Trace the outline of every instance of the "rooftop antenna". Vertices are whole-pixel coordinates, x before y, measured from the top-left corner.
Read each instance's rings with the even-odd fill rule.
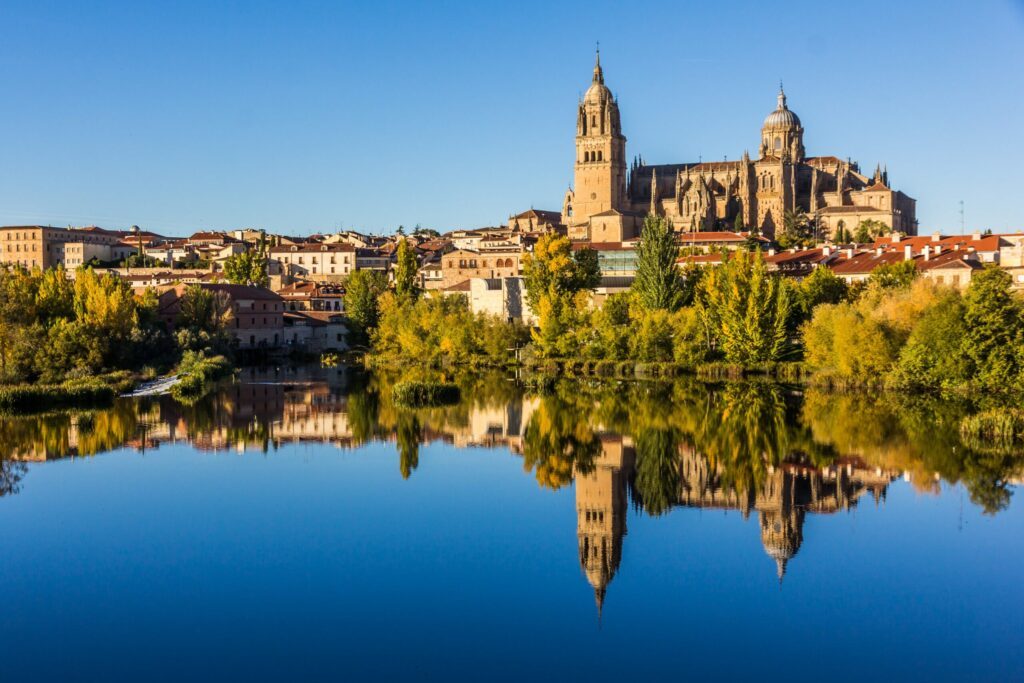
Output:
[[[961,229],[961,235],[965,235],[965,222],[964,201],[960,199],[959,204],[959,209]]]

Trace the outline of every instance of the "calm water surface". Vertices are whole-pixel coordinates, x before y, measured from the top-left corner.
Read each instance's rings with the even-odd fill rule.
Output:
[[[1023,680],[1024,669],[1024,514],[1014,488],[1024,472],[1022,454],[962,443],[956,430],[961,410],[946,403],[818,394],[766,384],[560,384],[549,392],[525,392],[501,376],[464,381],[461,405],[408,412],[392,405],[387,380],[333,370],[283,369],[251,372],[192,407],[165,398],[123,401],[105,412],[0,420],[0,649],[0,680],[784,680]]]

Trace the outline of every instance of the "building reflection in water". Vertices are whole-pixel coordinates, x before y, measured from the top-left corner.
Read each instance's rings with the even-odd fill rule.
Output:
[[[239,380],[187,407],[169,398],[118,401],[111,409],[83,413],[0,419],[0,496],[17,493],[26,473],[24,462],[91,455],[127,446],[142,451],[182,441],[201,451],[275,449],[286,444],[316,443],[351,449],[369,441],[395,441],[401,475],[411,476],[419,462],[419,444],[438,440],[459,447],[505,448],[521,457],[542,486],[557,488],[574,482],[579,562],[601,613],[609,585],[619,571],[630,503],[654,516],[679,508],[738,510],[746,520],[756,512],[763,550],[775,563],[779,582],[802,546],[805,516],[850,510],[866,495],[878,503],[895,477],[928,471],[928,463],[941,462],[962,478],[973,495],[1008,505],[1007,483],[1021,476],[1020,454],[970,461],[968,450],[925,432],[925,446],[960,453],[960,460],[908,456],[915,442],[888,423],[886,437],[899,445],[901,469],[895,469],[881,438],[871,442],[871,450],[849,446],[845,453],[809,433],[816,416],[793,419],[775,397],[761,405],[747,397],[738,404],[757,407],[742,422],[722,423],[725,415],[736,417],[735,404],[707,405],[618,394],[601,406],[577,393],[531,396],[501,379],[484,381],[463,390],[465,399],[457,405],[411,412],[397,409],[390,400],[390,385],[337,370],[274,368],[244,371]],[[696,401],[712,394],[700,389]]]
[[[790,462],[768,467],[764,482],[754,490],[744,490],[722,484],[722,475],[693,446],[679,444],[680,486],[673,504],[678,507],[739,510],[745,519],[755,510],[758,516],[761,541],[765,552],[775,563],[779,582],[784,578],[788,562],[798,553],[803,541],[803,527],[806,513],[829,514],[852,509],[864,495],[869,495],[876,504],[884,499],[887,487],[900,474],[869,467],[855,458],[843,458],[826,467],[816,467]],[[581,567],[594,591],[597,607],[600,615],[609,584],[618,570],[622,555],[623,539],[627,531],[627,484],[635,474],[636,452],[630,437],[606,434],[601,437],[602,452],[589,472],[576,471],[575,482],[578,544]]]

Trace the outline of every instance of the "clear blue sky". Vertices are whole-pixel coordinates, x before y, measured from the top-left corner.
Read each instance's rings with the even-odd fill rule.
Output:
[[[807,153],[850,156],[867,169],[886,162],[894,185],[917,199],[921,230],[959,231],[959,199],[965,201],[968,229],[1024,230],[1024,4],[1019,0],[966,2],[808,3],[589,2],[491,3],[176,2],[172,3],[7,2],[0,9],[0,223],[138,225],[167,233],[250,226],[291,233],[348,228],[381,231],[418,224],[443,229],[495,224],[528,207],[558,209],[571,176],[576,99],[589,82],[595,40],[600,40],[607,82],[619,97],[628,152],[652,163],[739,157],[745,148],[756,152],[760,122],[774,106],[778,80],[784,78],[790,105],[804,121]]]

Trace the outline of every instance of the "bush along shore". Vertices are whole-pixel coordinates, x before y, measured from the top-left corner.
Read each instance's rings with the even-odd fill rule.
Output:
[[[217,381],[232,374],[234,370],[233,366],[225,357],[220,355],[209,357],[201,353],[189,351],[185,353],[178,368],[179,381],[171,387],[170,392],[174,399],[182,403],[191,404],[196,402],[208,393]]]
[[[117,393],[112,386],[98,381],[90,382],[67,383],[56,385],[21,385],[0,387],[0,411],[7,413],[22,413],[39,412],[71,408],[82,408],[103,407],[111,404]]]
[[[594,251],[574,248],[565,237],[545,234],[523,258],[524,302],[535,317],[532,327],[473,312],[461,294],[421,298],[415,288],[364,290],[358,310],[350,310],[355,328],[370,345],[365,361],[369,367],[415,365],[433,368],[518,366],[534,373],[553,375],[643,378],[688,374],[713,381],[762,375],[834,390],[883,390],[971,399],[982,409],[1010,404],[1024,396],[1024,300],[1005,271],[991,265],[974,270],[968,287],[961,289],[919,276],[914,260],[879,266],[865,282],[850,284],[822,266],[799,280],[771,272],[759,250],[729,252],[717,267],[682,264],[672,228],[664,219],[648,216],[637,248],[636,275],[629,291],[608,296],[595,307],[592,294],[601,277]]]
[[[408,380],[396,383],[392,389],[392,398],[395,404],[401,407],[410,408],[431,407],[458,403],[462,393],[457,385],[439,380]]]

